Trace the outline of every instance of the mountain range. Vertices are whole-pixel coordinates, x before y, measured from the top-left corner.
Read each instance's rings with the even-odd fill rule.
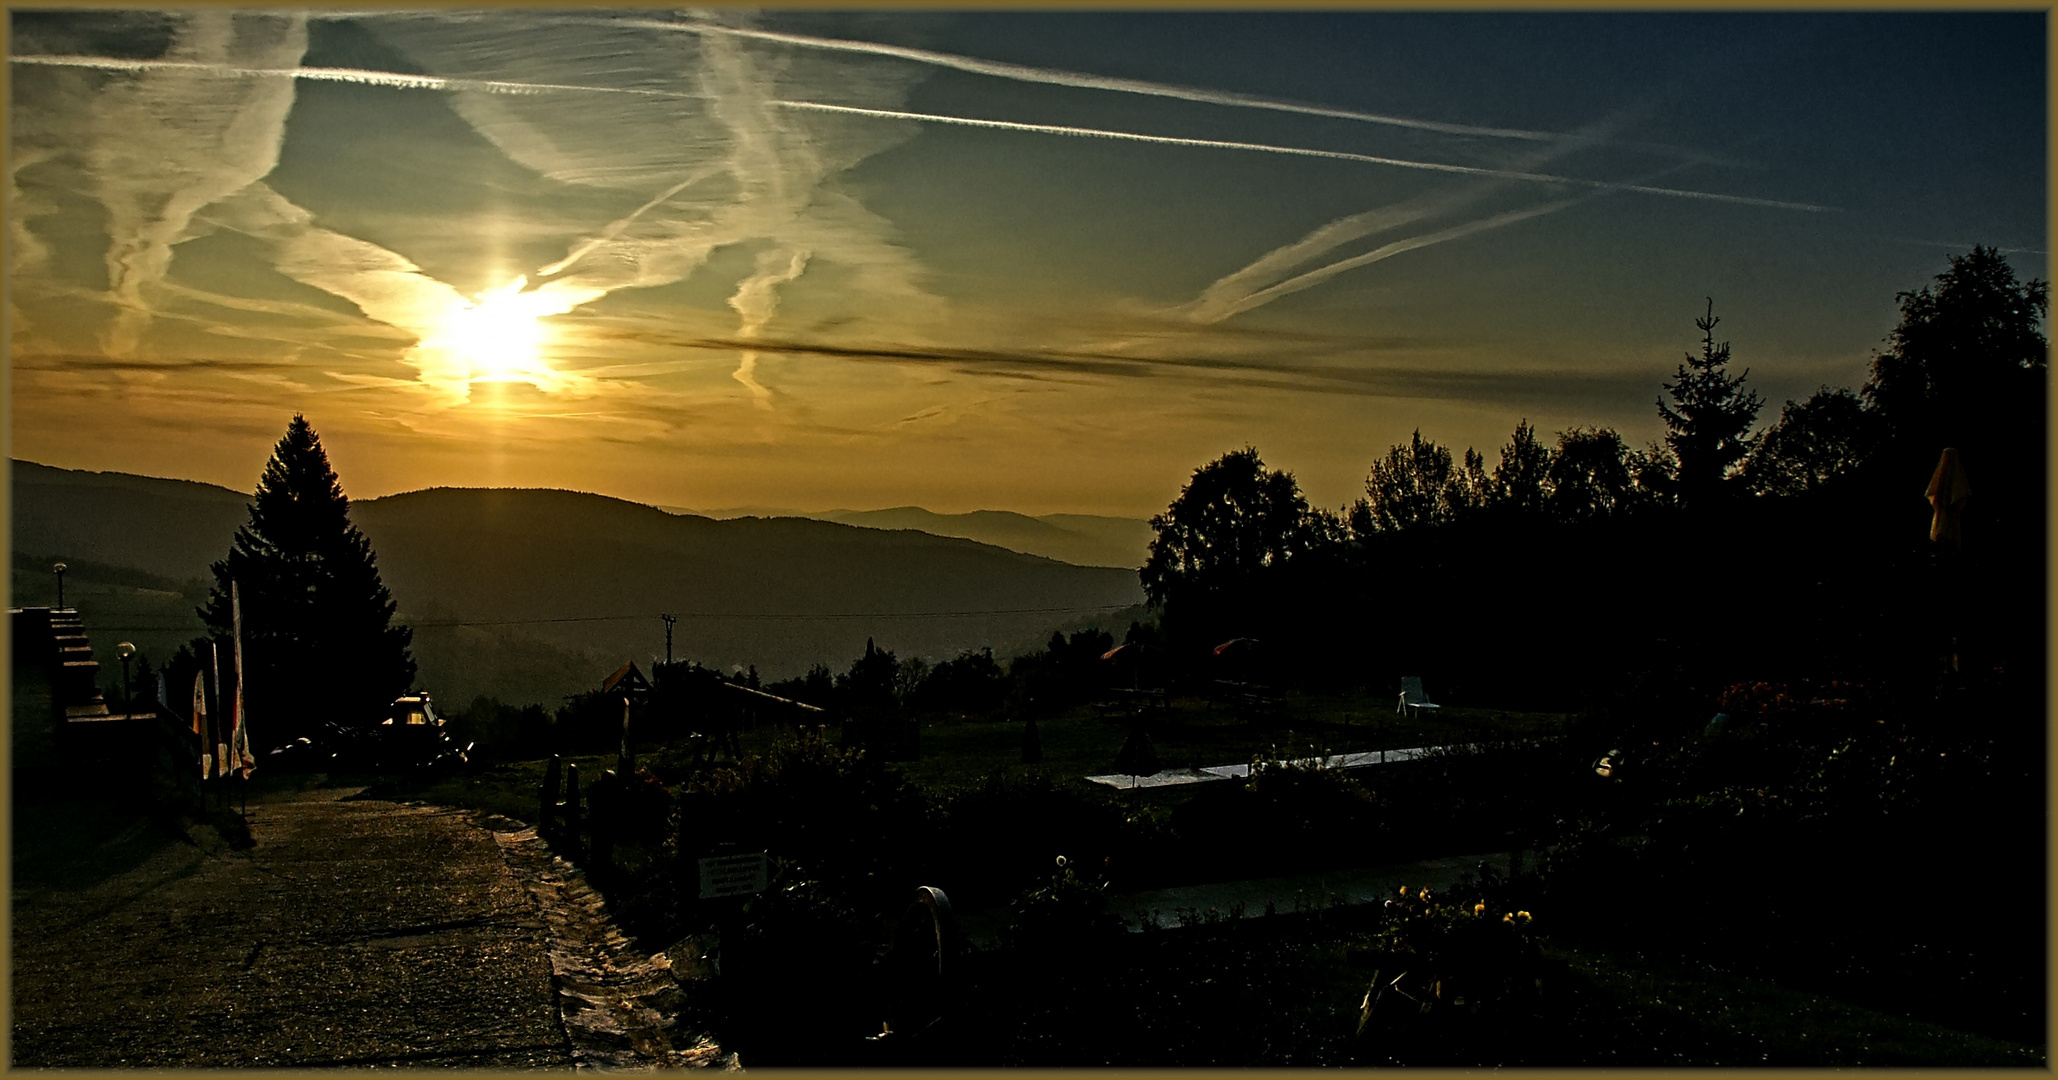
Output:
[[[698,510],[662,505],[666,511],[725,519],[744,517],[800,517],[880,529],[920,531],[934,535],[958,537],[1083,566],[1103,566],[1133,569],[1143,565],[1153,533],[1149,523],[1140,519],[1077,514],[1026,515],[1010,511],[983,510],[947,515],[912,506],[863,511],[840,509],[813,512],[771,507],[738,507]]]
[[[1143,598],[1133,569],[1082,566],[959,537],[910,530],[898,521],[981,517],[931,514],[918,508],[878,512],[894,529],[791,516],[714,519],[592,494],[557,490],[438,488],[352,502],[352,518],[370,539],[403,621],[414,627],[419,681],[448,703],[487,693],[512,703],[544,702],[593,687],[624,660],[663,658],[667,636],[660,615],[673,614],[672,655],[723,668],[754,664],[766,678],[798,674],[816,662],[841,670],[871,640],[902,655],[941,659],[984,646],[1003,657],[1038,646],[1053,629],[1126,624]],[[160,660],[201,629],[194,612],[235,529],[246,522],[249,495],[198,482],[61,469],[13,461],[13,594],[15,605],[52,603],[51,560],[68,561],[67,601],[78,608],[105,666],[118,636]],[[1027,521],[1049,531],[1063,528],[1031,517],[995,512],[1001,531]]]

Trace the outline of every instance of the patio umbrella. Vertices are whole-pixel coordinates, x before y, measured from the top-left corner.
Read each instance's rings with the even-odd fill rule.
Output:
[[[1971,496],[1971,488],[1957,449],[1945,448],[1927,488],[1926,496],[1934,510],[1929,536],[1932,542],[1948,542],[1955,551],[1962,548],[1961,519],[1963,508]]]

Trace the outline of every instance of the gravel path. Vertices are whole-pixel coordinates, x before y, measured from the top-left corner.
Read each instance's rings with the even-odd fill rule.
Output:
[[[662,956],[642,957],[620,938],[581,879],[517,824],[445,809],[356,798],[354,789],[314,789],[253,794],[248,811],[255,847],[233,852],[202,828],[187,843],[156,837],[139,825],[67,853],[59,840],[65,808],[18,808],[12,906],[13,1065],[74,1067],[379,1066],[510,1068],[733,1066],[734,1058],[695,1038],[674,1049],[664,1006],[677,991]]]

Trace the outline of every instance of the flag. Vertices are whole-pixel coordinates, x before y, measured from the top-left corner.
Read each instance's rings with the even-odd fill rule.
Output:
[[[231,590],[235,669],[235,713],[229,752],[231,766],[239,768],[246,780],[257,762],[251,754],[244,697],[244,671],[239,594],[236,581],[231,581]]]
[[[191,718],[193,731],[200,742],[201,753],[199,759],[202,779],[208,779],[213,773],[211,766],[212,755],[208,751],[208,731],[204,674],[196,670],[193,689]]]
[[[211,735],[207,742],[214,747],[212,776],[226,777],[227,747],[227,725],[231,719],[229,707],[225,705],[221,693],[219,673],[220,660],[218,642],[210,641],[213,700],[217,703],[217,715],[212,718]]]

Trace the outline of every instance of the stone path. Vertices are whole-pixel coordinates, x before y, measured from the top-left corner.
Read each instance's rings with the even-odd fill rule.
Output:
[[[607,917],[604,902],[576,867],[554,854],[531,826],[494,834],[511,869],[534,897],[550,928],[549,960],[559,1009],[578,1065],[617,1068],[710,1067],[727,1070],[739,1069],[735,1053],[726,1053],[709,1038],[676,1028],[685,995],[665,952],[648,957],[636,950]]]
[[[254,848],[225,849],[210,830],[194,829],[190,842],[153,838],[145,825],[54,858],[36,858],[35,829],[62,829],[61,807],[18,808],[12,908],[12,1065],[69,1067],[426,1066],[486,1068],[733,1066],[734,1057],[696,1038],[674,1048],[661,1006],[676,989],[663,956],[642,957],[615,931],[584,881],[517,824],[444,809],[354,798],[353,789],[314,789],[253,794],[248,810]]]

